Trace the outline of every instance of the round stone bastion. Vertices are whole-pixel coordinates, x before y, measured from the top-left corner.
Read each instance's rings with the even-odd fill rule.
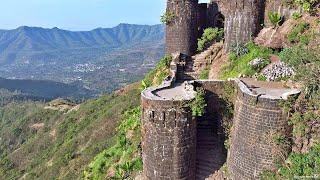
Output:
[[[290,96],[301,93],[300,91],[295,89],[289,89],[278,83],[254,81],[250,79],[236,79],[235,82],[237,85],[237,96],[235,104],[235,110],[233,126],[231,133],[230,147],[228,156],[227,165],[230,179],[240,180],[245,179],[259,179],[260,174],[265,170],[271,170],[276,168],[276,161],[283,161],[289,152],[290,148],[287,144],[277,142],[277,139],[286,139],[290,133],[291,129],[288,124],[287,112],[286,114],[280,104],[281,101],[285,101]]]
[[[142,143],[143,173],[144,179],[195,179],[196,143],[196,120],[192,117],[192,113],[187,104],[195,97],[195,92],[184,83],[180,84],[176,84],[173,86],[164,84],[162,87],[150,88],[142,92]]]

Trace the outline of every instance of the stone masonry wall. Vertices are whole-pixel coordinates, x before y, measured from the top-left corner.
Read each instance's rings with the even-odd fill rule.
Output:
[[[208,18],[207,20],[208,14],[208,4],[206,3],[200,3],[198,6],[198,11],[197,9],[198,16],[197,14],[198,32],[198,36],[196,37],[201,37],[204,31],[204,28],[205,30],[208,26]]]
[[[287,150],[282,148],[280,145],[275,144],[274,139],[275,136],[282,136],[286,137],[288,128],[287,119],[281,108],[278,104],[280,100],[266,99],[256,97],[243,92],[239,88],[237,99],[235,105],[235,113],[233,129],[231,135],[231,145],[228,156],[228,168],[231,179],[257,179],[262,171],[275,168],[275,161],[282,157],[286,157]]]
[[[189,108],[184,108],[181,101],[172,101],[152,100],[142,97],[142,105],[143,109],[142,120],[142,141],[143,163],[143,174],[145,179],[150,179],[154,180],[163,179],[195,179],[196,137],[196,123]]]
[[[198,27],[197,23],[198,19],[197,17],[198,13],[197,10],[198,4],[198,0],[167,0],[167,12],[175,14],[174,15],[173,21],[166,26],[166,54],[171,54],[176,52],[180,52],[187,55],[193,55],[195,52],[197,47]]]
[[[262,0],[219,0],[219,6],[221,7],[222,13],[225,17],[225,26],[224,30],[225,34],[225,50],[229,50],[232,45],[237,45],[251,41],[252,37],[256,36],[261,28],[262,16],[261,18],[262,4],[263,4]]]
[[[213,121],[217,121],[216,124],[219,129],[216,130],[222,135],[224,134],[223,131],[221,122],[222,118],[222,114],[221,114],[223,106],[224,103],[223,103],[221,98],[219,97],[223,94],[224,88],[224,84],[228,82],[222,81],[207,81],[203,80],[205,81],[195,81],[195,87],[200,87],[204,89],[206,93],[206,97],[205,97],[207,105],[206,109],[206,113],[204,117],[199,117],[199,119],[209,119]]]

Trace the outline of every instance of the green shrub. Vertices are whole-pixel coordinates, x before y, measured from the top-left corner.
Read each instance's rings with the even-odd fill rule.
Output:
[[[172,12],[168,11],[166,11],[161,17],[160,19],[161,23],[168,25],[169,24],[174,20],[175,16],[176,15]]]
[[[297,12],[295,12],[292,14],[292,18],[296,20],[300,19],[302,17],[301,13]]]
[[[236,58],[240,56],[242,56],[248,53],[249,51],[249,50],[246,45],[241,43],[242,44],[232,44],[231,47],[230,52],[231,50],[231,57],[232,59]]]
[[[311,179],[317,179],[317,175],[318,177],[320,173],[320,144],[315,144],[309,152],[305,154],[291,153],[285,164],[280,166],[277,172],[270,171],[266,171],[261,174],[259,178],[267,180],[272,179],[297,179],[309,177]]]
[[[265,67],[260,67],[257,69],[255,69],[249,64],[253,59],[260,58],[268,60],[271,53],[272,55],[273,51],[272,50],[264,47],[258,46],[251,42],[245,46],[248,52],[246,54],[238,56],[233,53],[228,57],[233,57],[230,60],[228,65],[224,66],[222,70],[219,75],[221,79],[236,78],[240,75],[243,75],[251,77],[260,71],[260,70]],[[270,63],[271,62],[267,61],[264,64],[264,66]]]
[[[156,86],[161,84],[166,77],[170,75],[169,72],[170,64],[172,60],[172,57],[170,56],[166,56],[161,59],[153,70],[148,73],[142,81],[142,84],[141,82],[142,89],[145,89],[151,86]]]
[[[307,98],[314,98],[320,94],[320,59],[319,55],[316,50],[312,50],[302,45],[298,45],[293,47],[285,49],[281,52],[279,56],[280,56],[281,60],[290,66],[293,67],[296,73],[293,80],[303,83],[304,87],[304,92]]]
[[[107,171],[112,167],[115,171],[115,176],[108,178],[115,179],[125,179],[129,177],[134,173],[136,173],[142,169],[142,160],[140,156],[140,145],[141,139],[140,128],[141,124],[140,117],[141,111],[139,107],[137,107],[124,113],[123,119],[117,129],[117,133],[115,137],[117,140],[115,144],[97,155],[83,173],[83,178],[88,180],[91,179],[105,179]],[[130,130],[134,135],[128,138],[127,134]]]
[[[208,67],[206,68],[200,72],[199,78],[202,79],[208,79],[209,77],[210,68]]]
[[[267,81],[267,79],[264,75],[260,74],[259,74],[257,78],[258,81]]]
[[[197,93],[194,100],[189,104],[191,105],[189,105],[192,111],[192,115],[196,117],[202,116],[204,115],[206,106],[207,106],[205,98],[205,90],[202,88],[197,88]]]
[[[268,15],[268,17],[272,25],[275,27],[279,26],[280,22],[282,21],[282,17],[280,13],[276,12],[269,12]]]
[[[307,23],[301,23],[297,25],[291,30],[291,31],[288,35],[288,40],[292,43],[298,43],[300,42],[304,44],[308,44],[309,42],[309,37],[306,35],[302,35],[305,31],[309,29],[310,25]]]
[[[223,37],[223,30],[218,28],[209,28],[205,29],[203,34],[201,38],[199,39],[198,40],[198,46],[197,50],[199,51],[203,51],[206,48],[212,43],[216,41],[216,42],[221,40]]]
[[[292,178],[295,176],[308,176],[319,175],[320,171],[320,145],[316,144],[310,151],[309,153],[305,154],[298,154],[294,153],[289,156],[287,166],[282,167],[279,169],[279,173],[281,177],[285,177]]]

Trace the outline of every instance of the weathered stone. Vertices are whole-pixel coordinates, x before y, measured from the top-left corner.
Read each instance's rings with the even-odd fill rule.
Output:
[[[257,37],[258,38],[255,38],[254,42],[259,45],[262,46],[275,49],[280,49],[284,47],[285,45],[285,38],[283,34],[281,34],[279,28],[265,28],[261,30]]]
[[[224,29],[225,37],[224,36],[225,41],[224,44],[225,50],[230,50],[232,45],[236,45],[243,44],[249,41],[256,36],[261,28],[260,23],[261,25],[262,19],[261,12],[265,12],[262,10],[264,1],[262,0],[232,0],[234,1],[226,0],[220,0],[218,4],[221,5],[222,13],[225,17],[225,25]]]
[[[260,58],[255,58],[257,59],[253,59],[253,60],[249,62],[249,65],[253,67],[253,68],[257,68],[261,66],[265,61],[264,59]]]
[[[173,13],[174,16],[171,23],[170,21],[166,27],[166,54],[171,54],[176,52],[180,52],[187,55],[193,55],[196,50],[197,40],[198,35],[197,22],[197,16],[198,0],[167,0],[167,13]]]
[[[294,70],[290,67],[285,64],[286,63],[280,62],[276,62],[271,64],[262,71],[262,74],[266,77],[268,81],[274,81],[278,79],[286,77],[290,77],[290,76],[294,75]]]

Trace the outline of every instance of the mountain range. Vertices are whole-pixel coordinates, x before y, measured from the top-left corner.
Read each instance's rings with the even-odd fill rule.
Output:
[[[157,25],[151,26],[145,25],[140,25],[120,24],[113,28],[98,28],[91,31],[78,31],[76,32],[64,30],[57,28],[48,29],[36,27],[30,27],[24,26],[11,30],[0,30],[0,64],[7,64],[20,63],[29,58],[34,59],[41,54],[50,54],[52,58],[57,57],[56,53],[60,51],[62,52],[80,50],[93,49],[110,50],[116,48],[118,48],[132,44],[140,43],[144,41],[157,41],[163,39],[163,25]]]
[[[0,30],[0,77],[8,79],[23,79],[53,81],[80,86],[98,93],[110,92],[123,86],[142,78],[144,74],[151,69],[164,53],[164,25],[142,25],[120,24],[113,28],[98,28],[91,31],[69,31],[56,28],[48,29],[37,27],[30,27],[24,26],[11,30]]]

